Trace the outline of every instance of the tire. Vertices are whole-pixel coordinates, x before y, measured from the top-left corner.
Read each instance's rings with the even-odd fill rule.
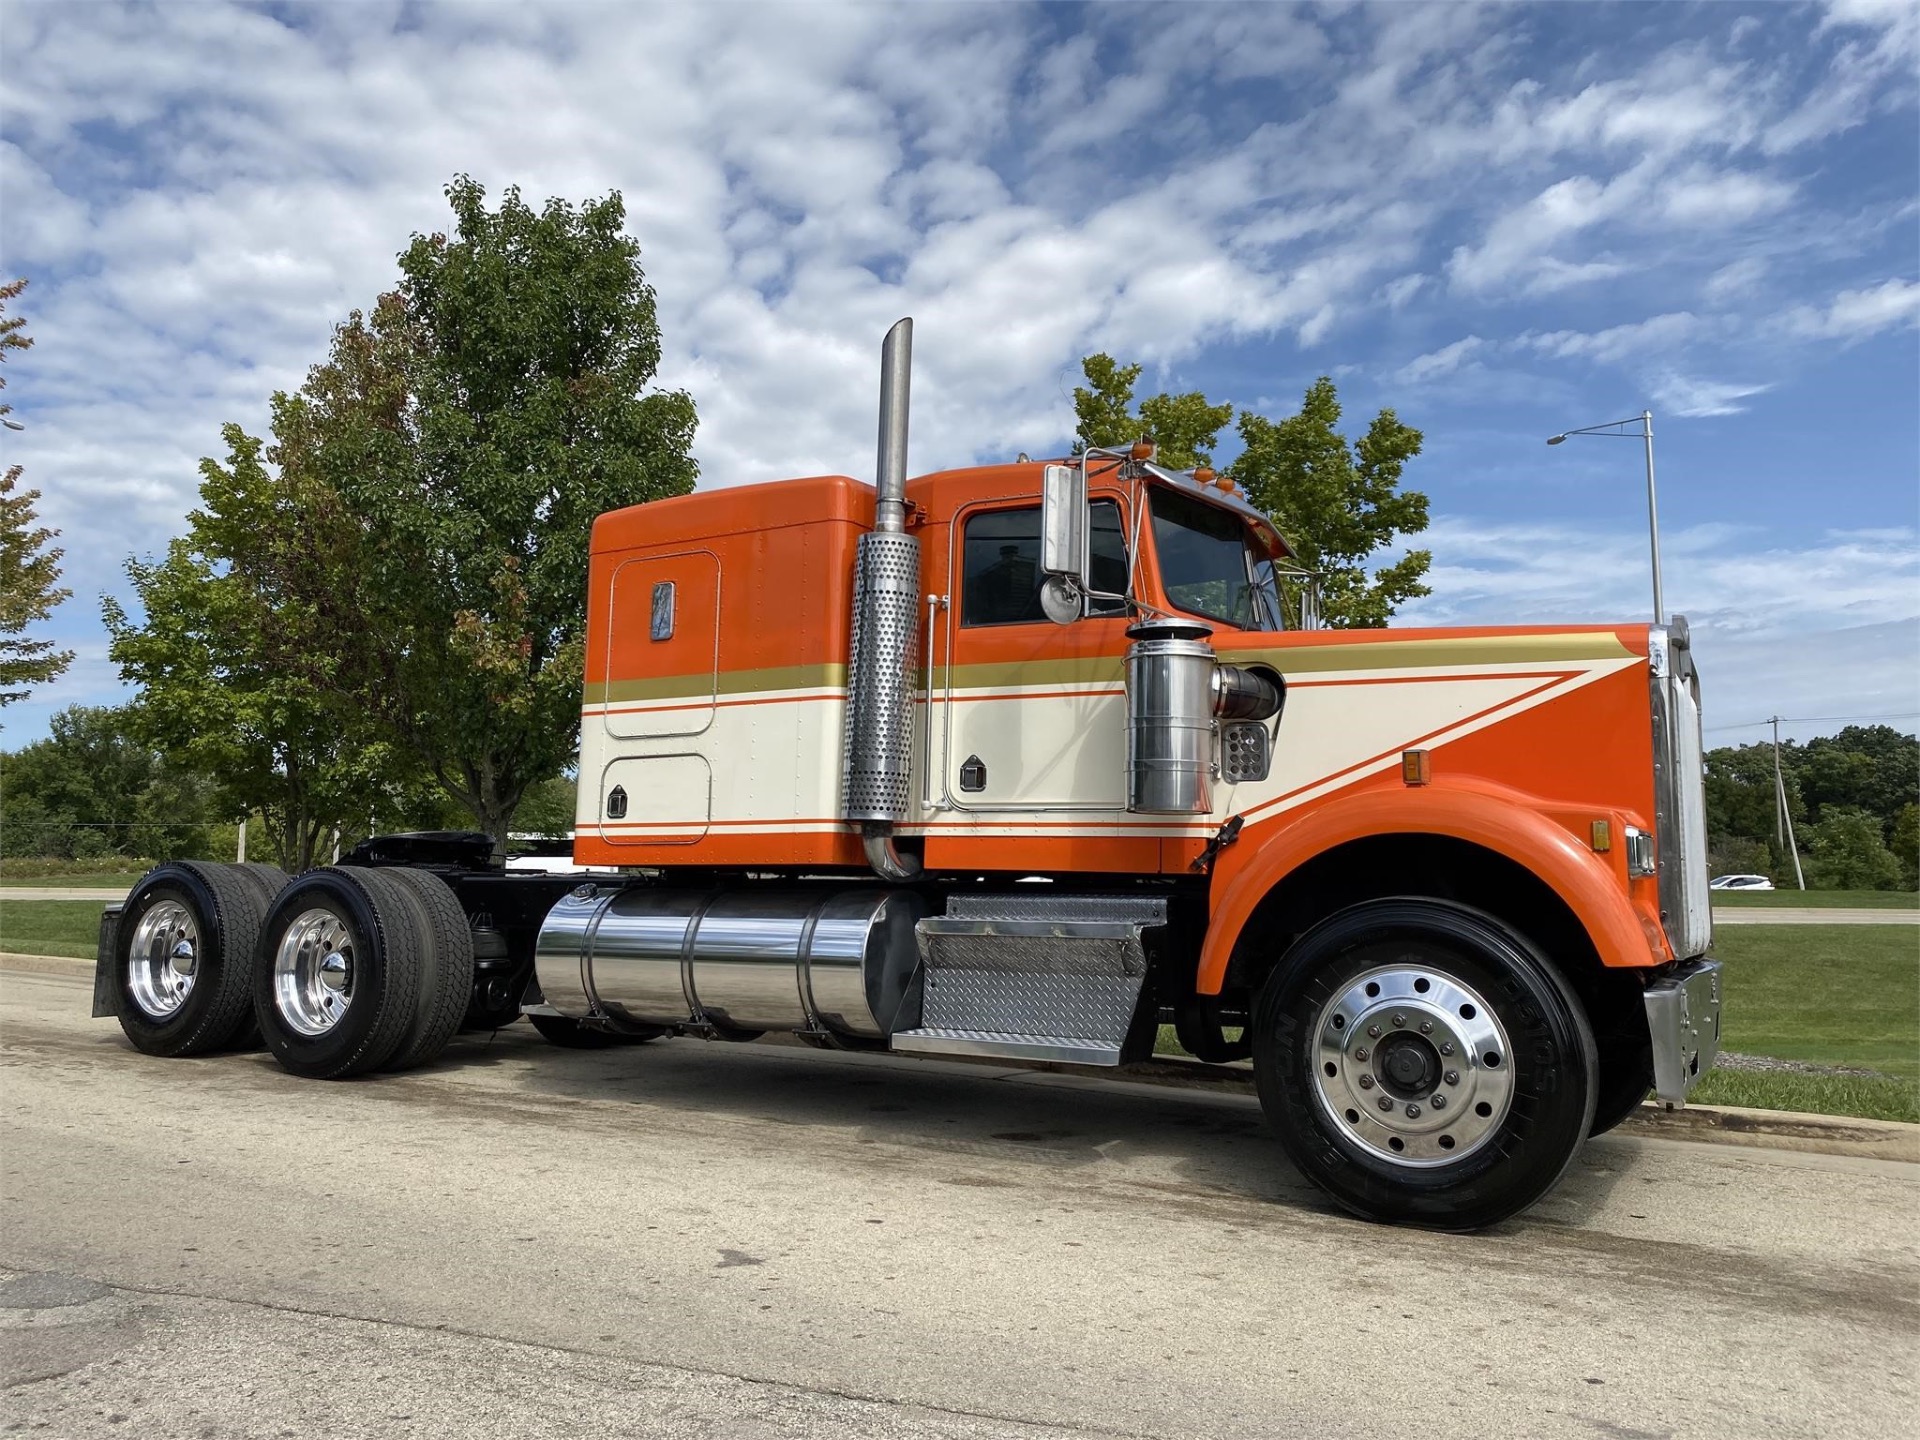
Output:
[[[1596,1093],[1595,1114],[1588,1131],[1589,1137],[1602,1135],[1616,1128],[1637,1112],[1652,1092],[1651,1056],[1649,1052],[1637,1064],[1624,1061],[1602,1063]]]
[[[588,1027],[577,1019],[534,1013],[526,1016],[536,1031],[551,1043],[563,1048],[589,1050],[641,1044],[665,1034],[665,1030],[651,1027],[644,1033],[617,1033]]]
[[[369,869],[333,867],[309,871],[282,889],[262,930],[254,982],[254,1009],[264,1041],[284,1069],[307,1078],[340,1079],[373,1071],[393,1058],[414,1028],[424,943],[411,894],[383,873]]]
[[[262,923],[278,894],[289,882],[289,875],[277,866],[261,862],[242,862],[226,866],[254,889],[259,899],[258,915]],[[253,1015],[250,980],[248,1009],[246,1019],[231,1041],[231,1048],[239,1050],[258,1050],[263,1044],[256,1019]]]
[[[458,1028],[472,998],[474,975],[474,949],[467,917],[450,887],[439,877],[423,870],[395,866],[376,872],[398,886],[414,908],[421,941],[421,968],[413,1024],[386,1068],[399,1071],[427,1064],[438,1058]]]
[[[228,867],[238,873],[261,892],[264,906],[270,908],[279,893],[290,881],[288,874],[278,866],[260,862],[243,862]]]
[[[1491,915],[1452,903],[1415,898],[1369,901],[1339,912],[1301,936],[1282,957],[1259,995],[1253,1017],[1255,1073],[1263,1109],[1293,1163],[1342,1207],[1365,1218],[1450,1230],[1477,1230],[1521,1212],[1552,1188],[1571,1163],[1592,1124],[1597,1088],[1596,1048],[1580,1001],[1531,942]]]
[[[190,1056],[231,1047],[250,1027],[254,960],[260,923],[267,907],[254,887],[228,866],[203,862],[168,862],[147,873],[128,895],[119,924],[112,965],[119,1021],[129,1041],[143,1053],[164,1057]]]

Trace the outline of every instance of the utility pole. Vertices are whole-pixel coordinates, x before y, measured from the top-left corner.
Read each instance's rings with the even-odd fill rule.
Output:
[[[1777,814],[1776,819],[1776,834],[1789,849],[1793,859],[1798,889],[1803,892],[1806,888],[1801,864],[1793,834],[1791,817],[1784,782],[1778,728],[1781,719],[1777,715],[1771,718],[1776,785]]]

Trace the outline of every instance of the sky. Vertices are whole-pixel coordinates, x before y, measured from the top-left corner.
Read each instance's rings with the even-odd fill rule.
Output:
[[[0,713],[0,747],[38,739],[60,707],[128,699],[107,656],[100,595],[130,596],[122,566],[181,533],[223,421],[262,431],[269,399],[324,356],[332,326],[394,284],[409,236],[447,227],[443,186],[459,172],[538,201],[622,192],[663,325],[662,382],[695,396],[702,487],[872,468],[879,338],[897,315],[915,316],[913,470],[1065,451],[1080,358],[1100,349],[1147,365],[1142,389],[1196,390],[1273,417],[1291,413],[1315,376],[1333,375],[1354,429],[1387,405],[1426,436],[1405,481],[1431,496],[1432,595],[1403,609],[1403,624],[1571,623],[1646,619],[1650,611],[1644,457],[1638,440],[1547,435],[1653,410],[1667,606],[1691,619],[1712,745],[1761,739],[1774,713],[1800,738],[1880,717],[1912,731],[1920,708],[1920,8],[1905,0],[1687,5],[802,5],[46,4],[0,0],[0,271],[31,281],[16,306],[36,344],[5,369],[20,433],[0,432],[0,462],[21,464],[63,540],[70,599],[39,632],[78,652],[68,676]]]

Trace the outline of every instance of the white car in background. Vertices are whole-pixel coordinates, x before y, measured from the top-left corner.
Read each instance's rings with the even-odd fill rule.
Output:
[[[1776,888],[1767,876],[1750,874],[1730,874],[1712,878],[1709,887],[1711,891],[1772,891]]]

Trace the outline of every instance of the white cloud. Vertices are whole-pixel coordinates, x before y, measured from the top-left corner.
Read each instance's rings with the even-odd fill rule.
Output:
[[[1875,288],[1841,291],[1829,305],[1821,308],[1797,307],[1785,317],[1788,328],[1798,335],[1826,339],[1857,340],[1891,329],[1920,323],[1920,283],[1891,278]]]
[[[1699,418],[1739,414],[1746,408],[1737,401],[1771,390],[1772,385],[1715,381],[1690,377],[1666,370],[1655,380],[1655,394],[1663,411],[1686,418]]]
[[[1699,333],[1703,323],[1690,312],[1672,312],[1590,333],[1567,330],[1521,336],[1519,344],[1556,359],[1580,358],[1603,363],[1614,363],[1630,358],[1670,351]]]
[[[1418,356],[1396,372],[1396,379],[1405,384],[1418,384],[1445,377],[1460,369],[1486,344],[1478,335],[1469,335],[1435,351]]]
[[[1744,257],[1718,269],[1708,278],[1703,287],[1703,296],[1711,302],[1721,303],[1751,292],[1767,274],[1767,264],[1762,258],[1750,256]]]

